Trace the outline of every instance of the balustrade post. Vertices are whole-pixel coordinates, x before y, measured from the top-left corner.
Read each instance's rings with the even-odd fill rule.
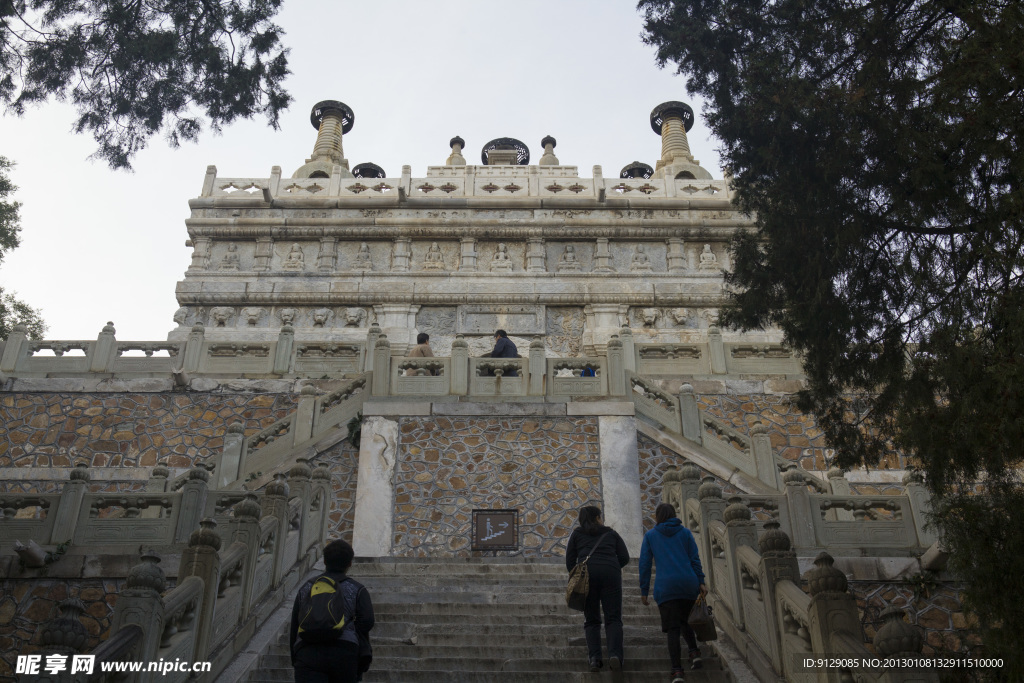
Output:
[[[806,477],[799,467],[791,466],[782,476],[785,486],[785,492],[793,543],[796,548],[809,548],[817,546],[816,537],[809,495],[806,482]]]
[[[89,368],[90,372],[96,372],[101,373],[112,372],[114,359],[116,358],[116,332],[112,322],[108,322],[103,328],[91,350]]]
[[[636,350],[634,337],[631,330],[628,326],[622,326],[619,333],[623,351],[623,367],[625,371],[635,373],[637,369]]]
[[[832,495],[841,496],[847,496],[851,495],[851,491],[849,483],[845,478],[845,472],[841,469],[837,467],[833,467],[828,470],[827,475],[830,491]],[[839,509],[833,507],[826,512],[826,518],[833,521],[851,521],[854,519],[852,511],[844,509]]]
[[[457,396],[463,396],[468,393],[469,379],[469,357],[468,344],[462,334],[456,334],[451,351],[451,377],[450,394]],[[531,355],[532,353],[532,341],[531,343]]]
[[[785,671],[782,655],[781,639],[783,631],[780,626],[781,616],[778,609],[778,582],[788,580],[800,586],[800,572],[796,553],[792,550],[790,538],[781,528],[777,519],[766,522],[758,542],[761,559],[759,564],[760,584],[763,602],[766,612],[766,625],[769,631],[767,640],[770,645],[770,655],[775,671],[781,675]]]
[[[700,555],[707,565],[706,579],[709,590],[715,590],[715,583],[712,568],[712,533],[710,527],[711,521],[721,521],[726,504],[722,497],[722,490],[717,484],[713,476],[706,476],[697,492],[697,496],[699,501],[701,538],[703,547],[699,548]]]
[[[374,367],[375,348],[377,340],[381,334],[381,329],[376,323],[372,323],[369,329],[365,351],[364,372],[372,372]]]
[[[287,323],[281,327],[276,347],[272,372],[278,375],[284,375],[289,373],[292,367],[294,352],[294,327]]]
[[[115,633],[122,628],[130,624],[136,624],[142,632],[140,645],[134,653],[138,661],[150,662],[159,660],[158,653],[164,630],[165,608],[161,595],[168,588],[163,570],[159,567],[160,557],[151,551],[146,551],[141,556],[141,562],[130,569],[125,580],[124,587],[118,594],[112,620],[111,633]],[[156,680],[160,674],[141,673],[138,677],[127,680],[146,681]]]
[[[192,532],[199,524],[205,509],[210,475],[209,471],[199,465],[191,469],[186,482],[181,489],[181,497],[178,503],[179,507],[177,524],[174,537],[174,543],[184,543],[188,541]]]
[[[19,362],[25,352],[24,348],[28,339],[27,326],[20,324],[14,326],[7,338],[2,357],[0,357],[0,372],[5,373],[10,373],[15,371]]]
[[[882,625],[878,628],[873,639],[876,654],[882,658],[913,659],[919,658],[923,650],[924,640],[922,629],[904,621],[904,608],[891,606],[881,612]],[[932,667],[923,669],[901,668],[885,670],[879,679],[879,683],[932,683],[939,680],[937,669]]]
[[[848,591],[848,582],[844,573],[834,566],[834,559],[826,552],[820,552],[814,562],[815,568],[809,571],[807,575],[809,592],[811,597],[808,613],[810,635],[812,650],[815,654],[833,653],[839,651],[833,644],[835,636],[843,632],[858,639],[862,638],[862,626],[855,598]],[[842,679],[839,669],[827,671],[827,680],[839,683]]]
[[[40,683],[73,683],[78,677],[70,674],[70,663],[73,656],[82,652],[89,635],[80,618],[85,611],[85,604],[79,598],[68,598],[58,603],[59,615],[44,624],[40,631],[40,642],[45,653],[65,656],[68,665],[65,670],[55,675],[44,674],[36,680]]]
[[[168,482],[170,471],[166,460],[162,460],[151,469],[149,478],[146,484],[146,493],[163,493],[167,492]],[[165,511],[163,505],[150,505],[139,511],[139,517],[146,519],[155,519],[165,517]]]
[[[711,367],[712,374],[727,374],[726,358],[722,336],[720,329],[717,326],[713,325],[708,328],[708,336]]]
[[[617,335],[611,335],[606,347],[607,367],[608,375],[607,380],[607,384],[609,395],[614,396],[622,396],[626,394],[625,371],[623,357],[623,344]]]
[[[372,395],[377,396],[388,396],[390,387],[391,346],[386,334],[380,334],[375,344],[373,362]]]
[[[222,450],[216,457],[216,489],[223,489],[243,476],[242,465],[242,459],[245,442],[244,431],[244,426],[237,421],[228,426],[224,436]]]
[[[534,338],[530,343],[528,365],[528,395],[535,396],[543,396],[545,392],[546,364],[546,353],[543,339],[539,338]]]
[[[307,540],[311,533],[308,522],[308,516],[312,492],[311,478],[313,473],[307,458],[298,458],[295,465],[289,470],[288,481],[291,498],[299,497],[302,501],[298,526],[299,534],[299,540],[298,555],[287,559],[289,563],[294,563],[305,553],[311,543]]]
[[[745,624],[741,574],[739,562],[736,555],[737,548],[742,545],[756,547],[756,528],[754,523],[751,519],[752,515],[750,510],[737,495],[729,499],[729,505],[723,512],[723,516],[726,526],[726,547],[725,551],[729,573],[733,622],[740,630],[745,630]]]
[[[293,445],[297,446],[302,443],[309,440],[312,436],[315,404],[316,400],[316,388],[310,385],[301,387],[300,398],[292,423]]]
[[[186,373],[192,373],[196,372],[200,369],[202,361],[205,342],[205,326],[201,323],[196,323],[191,329],[185,345],[181,370]]]
[[[776,490],[780,490],[783,488],[778,467],[775,462],[767,426],[758,420],[750,429],[751,439],[751,454],[754,460],[759,480]]]
[[[680,418],[683,436],[687,439],[701,445],[703,441],[703,433],[698,405],[694,389],[690,384],[686,383],[680,387],[679,404]]]
[[[192,532],[189,538],[188,547],[183,550],[179,566],[178,577],[179,582],[190,576],[196,576],[203,580],[203,596],[201,608],[197,618],[195,649],[193,659],[197,661],[207,660],[210,652],[216,605],[220,581],[220,549],[223,542],[216,530],[217,524],[213,518],[205,518],[200,523],[200,528]],[[226,627],[230,629],[233,625],[227,623]]]
[[[289,527],[288,511],[289,487],[283,474],[277,474],[275,479],[266,485],[262,501],[262,508],[263,516],[273,516],[277,522],[277,527],[275,533],[275,549],[273,575],[273,586],[279,585],[286,568],[284,563],[283,542],[286,537]]]
[[[919,544],[924,547],[930,547],[938,540],[936,534],[927,526],[931,512],[931,496],[924,483],[922,473],[912,470],[905,473],[903,481],[910,504]]]
[[[56,511],[50,539],[50,544],[60,544],[73,539],[75,534],[85,494],[88,492],[88,488],[91,477],[88,466],[84,463],[78,463],[74,469],[69,473],[69,480],[62,488]]]
[[[257,496],[252,493],[247,493],[245,498],[234,506],[230,523],[230,536],[232,543],[241,542],[246,546],[246,554],[243,575],[241,582],[242,592],[242,605],[240,620],[244,620],[249,613],[256,565],[258,557],[261,551],[260,534],[260,519],[262,515],[262,510]],[[283,547],[283,541],[278,537],[278,548],[274,550],[280,555],[279,549]]]

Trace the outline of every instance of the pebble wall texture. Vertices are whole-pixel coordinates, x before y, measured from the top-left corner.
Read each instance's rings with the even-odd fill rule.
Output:
[[[563,556],[565,542],[574,525],[578,508],[602,499],[602,490],[597,417],[433,417],[400,420],[400,442],[395,471],[394,555],[402,556],[472,556],[470,532],[472,509],[520,509],[520,551],[505,553],[534,557]]]
[[[331,510],[328,516],[328,526],[326,538],[332,540],[340,538],[351,543],[354,520],[358,467],[358,449],[353,448],[346,439],[311,459],[311,466],[325,465],[330,472],[332,488]]]
[[[89,636],[83,651],[89,652],[99,644],[101,635],[108,631],[118,592],[123,584],[123,580],[80,579],[70,580],[35,580],[31,582],[9,579],[0,581],[0,683],[13,683],[19,679],[14,674],[17,654],[53,654],[44,651],[39,643],[39,628],[58,615],[57,603],[69,597],[78,597],[87,608],[80,618]]]
[[[768,428],[773,448],[782,457],[800,464],[804,469],[823,471],[828,469],[833,452],[828,447],[813,415],[803,413],[795,406],[795,397],[784,395],[714,395],[705,394],[697,396],[700,407],[710,415],[727,423],[745,434],[749,434],[750,426],[759,421],[763,422]],[[905,469],[905,457],[893,453],[884,462],[877,465],[878,469]]]
[[[882,622],[880,615],[883,610],[891,605],[905,608],[908,622],[921,628],[925,635],[924,654],[940,654],[965,653],[980,644],[980,639],[969,632],[972,626],[971,619],[964,611],[959,590],[955,585],[941,584],[915,599],[914,586],[909,583],[850,581],[850,589],[856,598],[862,617],[866,642],[870,648],[876,631]]]
[[[686,458],[672,450],[643,435],[638,435],[638,445],[643,523],[645,531],[654,528],[654,513],[657,506],[661,501],[662,479],[666,471],[673,465],[680,467],[688,462]],[[742,493],[739,489],[715,476],[716,483],[722,488],[724,497],[734,494]],[[701,468],[701,477],[712,476],[709,472]],[[676,512],[682,520],[682,510]]]
[[[0,466],[70,467],[81,460],[94,467],[152,466],[165,457],[171,467],[189,467],[196,461],[204,461],[221,449],[227,425],[237,421],[244,425],[246,435],[252,435],[294,411],[298,398],[297,394],[121,393],[64,394],[58,393],[18,393],[0,396]]]
[[[60,481],[56,480],[38,481],[0,480],[0,494],[34,493],[41,494],[60,493],[67,480]],[[146,490],[146,482],[133,480],[103,480],[90,482],[88,489],[89,493],[127,493]]]

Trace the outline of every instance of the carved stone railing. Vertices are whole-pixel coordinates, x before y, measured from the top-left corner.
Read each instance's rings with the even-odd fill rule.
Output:
[[[848,590],[847,576],[833,565],[833,557],[823,550],[840,551],[855,538],[857,546],[847,545],[851,556],[887,556],[898,547],[901,554],[924,551],[932,541],[915,526],[915,496],[922,483],[907,479],[908,497],[827,496],[810,493],[802,475],[786,472],[786,494],[775,496],[735,496],[726,501],[712,476],[699,483],[700,469],[688,463],[681,470],[671,469],[664,475],[662,500],[673,504],[697,541],[716,622],[727,633],[761,681],[850,681],[854,680],[886,682],[937,681],[934,670],[888,669],[865,666],[829,669],[805,665],[807,659],[841,655],[858,661],[895,655],[909,657],[921,652],[923,639],[918,629],[902,621],[902,610],[892,608],[885,613],[887,621],[875,634],[873,653],[865,647],[856,599]],[[815,555],[814,567],[806,576],[810,592],[802,590],[798,558]],[[835,507],[852,508],[860,518],[838,521],[825,519],[829,510]],[[870,511],[877,506],[901,512],[897,520],[872,520]],[[755,522],[751,506],[778,513],[767,521]]]

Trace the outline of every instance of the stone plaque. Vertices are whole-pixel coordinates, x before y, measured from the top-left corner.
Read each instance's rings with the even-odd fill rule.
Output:
[[[519,539],[518,510],[512,509],[474,509],[472,513],[472,540],[471,549],[475,551],[490,550],[502,550],[515,551],[519,550]]]
[[[509,335],[541,335],[545,333],[545,307],[541,305],[460,305],[457,314],[457,333],[475,335],[479,334],[492,335],[498,329],[504,329]]]

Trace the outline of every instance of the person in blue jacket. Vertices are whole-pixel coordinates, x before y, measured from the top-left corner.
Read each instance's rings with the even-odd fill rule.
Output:
[[[705,577],[699,557],[697,545],[692,534],[680,521],[672,504],[662,503],[657,506],[655,513],[656,527],[645,534],[639,559],[639,579],[642,603],[648,606],[652,563],[657,565],[653,595],[660,612],[663,632],[666,633],[671,666],[671,683],[680,683],[684,680],[681,659],[680,634],[687,640],[691,668],[698,669],[701,665],[700,651],[693,631],[687,623],[690,612],[698,597],[706,595]]]

